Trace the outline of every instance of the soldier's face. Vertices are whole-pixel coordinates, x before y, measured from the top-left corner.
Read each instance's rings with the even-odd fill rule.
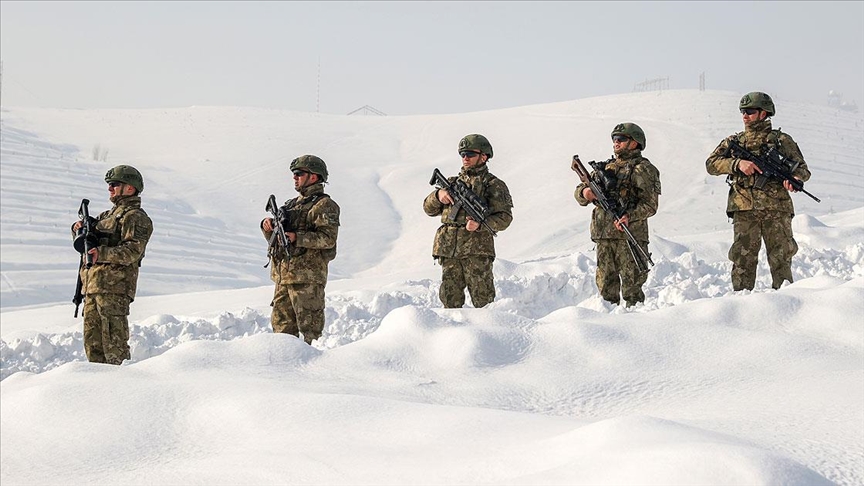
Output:
[[[764,120],[767,116],[767,112],[763,110],[759,109],[741,109],[742,119],[745,126]]]
[[[108,184],[109,197],[112,197],[124,195],[133,195],[135,188],[129,185],[119,182],[113,181]]]
[[[617,154],[625,150],[631,150],[637,148],[638,142],[629,137],[621,135],[616,135],[612,137],[613,145],[613,151]]]
[[[471,168],[482,164],[486,162],[487,156],[477,151],[466,150],[459,153],[462,158],[462,163],[464,168]]]
[[[295,170],[293,173],[294,186],[295,190],[300,191],[302,188],[312,184],[317,180],[317,175],[304,171],[299,170]]]

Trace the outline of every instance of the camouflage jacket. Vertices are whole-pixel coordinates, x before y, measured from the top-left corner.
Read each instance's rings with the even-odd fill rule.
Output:
[[[613,194],[623,206],[629,218],[628,228],[638,241],[649,242],[648,218],[656,214],[661,187],[659,170],[646,158],[642,157],[640,149],[623,153],[606,164],[606,170],[612,173],[617,181],[617,191]],[[614,227],[614,219],[595,203],[590,230],[592,242],[601,239],[626,239],[626,234]],[[575,189],[574,196],[580,205],[587,206],[590,202],[581,195],[588,184],[582,183]]]
[[[283,228],[288,232],[296,232],[296,240],[289,248],[290,259],[286,259],[283,252],[276,251],[271,257],[271,278],[277,285],[311,283],[324,285],[327,281],[329,262],[335,258],[340,214],[340,206],[323,192],[323,184],[319,183],[302,189],[299,196],[286,202],[281,208],[288,218],[283,222]],[[269,241],[273,231],[266,231],[261,227],[265,238]]]
[[[443,204],[437,199],[437,189],[425,198],[423,205],[424,210],[428,216],[441,216],[442,225],[437,230],[433,245],[433,257],[446,257],[461,258],[469,256],[495,256],[494,242],[492,233],[482,225],[478,230],[471,232],[465,228],[467,221],[465,211],[460,208],[453,222],[448,219],[454,206]],[[447,178],[452,183],[459,178],[488,205],[489,211],[486,222],[495,231],[502,231],[509,227],[512,220],[512,198],[505,183],[489,172],[486,164],[481,166],[462,170],[458,176]]]
[[[122,294],[133,300],[136,294],[139,268],[144,257],[146,246],[153,232],[152,221],[141,207],[141,198],[137,196],[127,196],[118,199],[112,209],[103,212],[97,217],[96,229],[98,233],[98,257],[96,263],[89,269],[82,267],[80,272],[83,294]]]
[[[726,175],[730,187],[727,204],[727,214],[731,217],[734,212],[752,210],[774,210],[794,215],[793,203],[789,193],[783,186],[782,181],[775,179],[769,179],[761,190],[754,187],[758,174],[747,176],[737,170],[741,159],[731,157],[728,140],[735,138],[748,150],[760,156],[771,146],[775,146],[784,156],[801,163],[792,175],[805,182],[812,176],[798,146],[790,136],[778,130],[772,130],[770,120],[765,120],[745,128],[745,130],[729,137],[721,142],[706,161],[707,172],[712,175]]]

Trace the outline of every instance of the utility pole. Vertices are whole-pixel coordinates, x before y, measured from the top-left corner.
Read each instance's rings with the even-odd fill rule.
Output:
[[[701,91],[705,91],[706,87],[705,82],[705,73],[704,71],[700,74],[699,79],[699,90]]]

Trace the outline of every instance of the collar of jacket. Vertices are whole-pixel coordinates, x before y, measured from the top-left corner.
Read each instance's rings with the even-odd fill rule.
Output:
[[[749,125],[745,125],[745,133],[768,133],[772,130],[772,126],[770,118],[766,118],[766,119]]]
[[[315,194],[324,192],[324,187],[323,183],[317,183],[305,187],[300,189],[300,195],[301,199],[305,199]]]
[[[623,150],[618,154],[616,154],[615,159],[624,162],[633,160],[637,159],[641,157],[641,150],[637,148],[632,150],[627,149]]]
[[[484,164],[477,166],[469,168],[462,168],[459,175],[465,175],[470,177],[474,177],[476,176],[485,174],[489,172],[488,166],[484,162]]]
[[[117,196],[109,198],[112,203],[117,207],[139,208],[141,205],[141,200],[140,196],[136,195],[131,195],[127,196]]]

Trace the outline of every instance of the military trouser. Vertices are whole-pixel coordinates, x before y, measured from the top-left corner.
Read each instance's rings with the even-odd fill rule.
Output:
[[[83,330],[84,346],[88,361],[92,362],[119,365],[125,360],[130,359],[129,334],[128,318],[130,298],[121,294],[88,294],[85,298],[83,314],[84,319]]]
[[[325,301],[324,284],[285,284],[276,286],[272,305],[271,323],[274,333],[285,333],[299,337],[298,332],[302,332],[304,340],[307,344],[320,337],[323,331],[325,320],[324,315]]]
[[[779,289],[784,280],[793,281],[791,266],[792,257],[797,253],[798,246],[793,237],[791,223],[793,215],[780,211],[764,210],[736,211],[733,217],[734,241],[727,255],[733,264],[731,276],[734,291],[754,288],[757,273],[758,255],[764,238],[768,262],[772,278],[772,288]]]
[[[445,308],[461,308],[465,302],[465,293],[466,285],[470,295],[472,303],[475,308],[480,308],[492,302],[495,297],[495,292],[492,268],[494,257],[488,256],[471,256],[463,258],[451,258],[439,257],[438,260],[442,267],[442,281],[439,291],[439,297]]]
[[[596,243],[596,256],[597,260],[596,283],[603,299],[614,304],[619,304],[622,295],[628,307],[640,302],[644,302],[645,296],[642,290],[642,286],[647,280],[648,272],[640,272],[632,256],[626,239],[599,239]],[[647,252],[647,242],[639,242],[640,246]]]

